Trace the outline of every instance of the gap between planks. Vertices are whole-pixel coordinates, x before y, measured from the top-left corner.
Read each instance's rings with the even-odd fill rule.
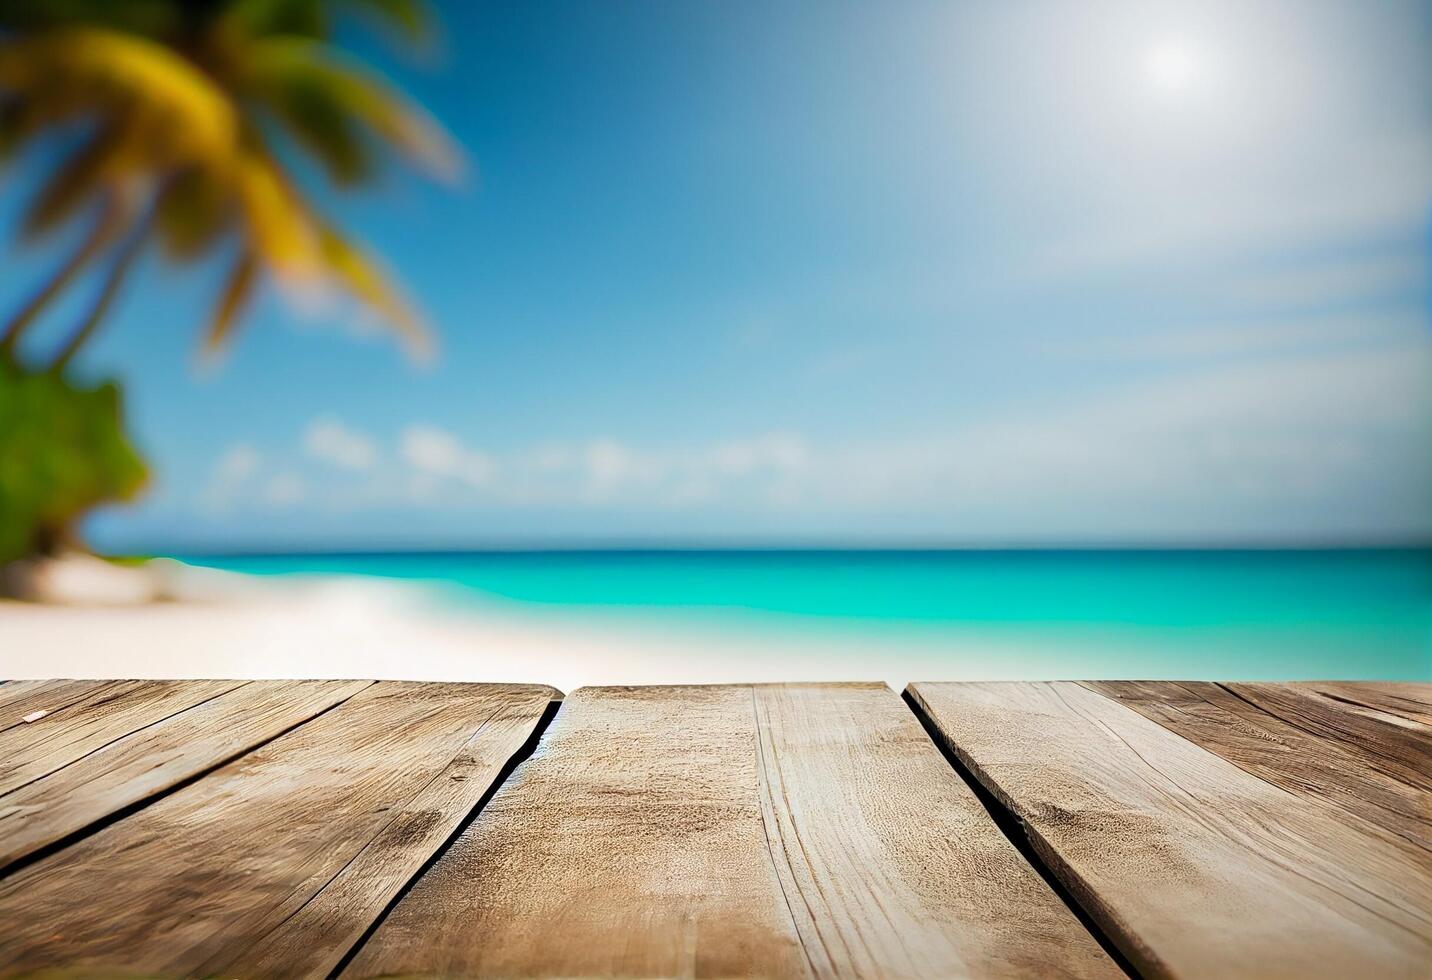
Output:
[[[232,973],[279,976],[322,976],[335,971],[361,944],[384,912],[424,872],[536,743],[560,695],[548,687],[382,683],[365,685],[362,707],[350,698],[337,706],[348,722],[327,711],[229,764],[172,792],[74,842],[74,846],[0,883],[0,906],[27,909],[24,917],[0,914],[0,920],[23,926],[0,936],[0,974],[63,963],[91,970],[120,969],[160,975]],[[418,737],[420,728],[437,739],[426,752],[427,784],[400,759],[375,767],[385,752],[365,761],[345,735],[361,736],[397,751]],[[300,782],[328,801],[314,809],[304,793],[289,801],[282,784],[295,773],[314,777]],[[71,907],[77,875],[96,896],[87,912]],[[403,779],[411,792],[374,795],[375,780]],[[46,923],[66,937],[61,947],[50,951]],[[389,710],[389,723],[376,704],[399,704],[405,698],[412,707]],[[480,711],[485,700],[493,703],[485,722],[458,701]],[[316,752],[327,744],[338,750],[327,764]],[[440,741],[457,749],[449,762],[442,762]],[[247,829],[252,839],[236,852],[234,839]],[[313,832],[284,826],[305,809],[300,821]],[[372,783],[352,801],[354,781]],[[304,844],[314,834],[329,843]],[[232,882],[221,888],[216,873]]]
[[[50,769],[0,791],[0,880],[188,786],[211,773],[322,716],[372,685],[375,681],[246,682],[155,682],[173,685],[218,685],[218,691],[200,699],[181,700],[175,710],[150,718],[142,716],[138,727],[122,726],[106,732],[101,725],[85,745]],[[38,724],[69,726],[75,721],[66,714],[111,685],[147,683],[145,682],[64,682],[96,686],[63,696]],[[115,701],[136,688],[121,688],[100,703]],[[301,697],[287,696],[302,683]],[[9,741],[0,730],[0,747]]]
[[[485,792],[472,809],[425,861],[397,891],[363,932],[326,975],[326,980],[336,980],[399,903],[485,809],[492,798],[512,777],[520,766],[534,754],[546,732],[559,713],[564,697],[561,691],[553,688],[553,695],[528,739],[497,774]]]
[[[1011,841],[1097,940],[1108,950],[1114,945],[1103,930],[1092,924],[1083,908],[1058,881],[1054,871],[1024,837],[1019,816],[981,784],[979,777],[961,764],[959,755],[952,750],[948,739],[940,737],[932,719],[911,696],[907,688],[905,700],[933,742],[954,770],[976,793],[1003,835]],[[336,977],[358,955],[392,912],[448,851],[483,811],[487,803],[538,745],[557,712],[559,701],[554,698],[524,745],[495,777],[481,798],[447,837],[408,878],[329,972],[329,976]],[[176,792],[238,757],[261,748],[266,742],[252,746],[193,775],[183,782],[132,803],[124,810],[84,827],[46,851],[46,855],[91,834],[116,821]],[[1397,703],[1369,704],[1353,701],[1356,705],[1369,711],[1397,714]],[[1122,704],[1126,708],[1140,714],[1174,734],[1184,738],[1177,729],[1127,704]],[[1108,691],[1101,691],[1099,682],[1085,682],[1080,685],[1118,702]],[[315,719],[314,715],[271,737],[269,742]],[[1259,775],[1237,759],[1229,759],[1233,764],[1253,775]],[[1403,713],[1403,719],[1417,725],[1422,720]],[[1255,707],[1266,711],[1237,692],[1229,691]],[[1127,961],[1116,955],[1115,959],[1129,971]],[[1324,694],[1333,701],[1342,699],[1340,694]],[[1308,736],[1315,740],[1325,736],[1311,731]],[[764,766],[764,759],[758,748],[758,759]],[[334,708],[336,704],[325,708],[321,714]],[[767,849],[773,846],[767,836]],[[1280,715],[1272,714],[1273,718],[1283,720]],[[787,893],[785,899],[789,907],[790,897]]]
[[[1117,977],[1119,969],[1020,855],[936,750],[906,706],[883,684],[586,688],[573,693],[535,757],[494,796],[492,804],[417,882],[350,962],[343,976],[848,976],[852,977],[1049,976]]]
[[[1031,843],[1142,971],[1152,975],[1294,977],[1369,975],[1424,977],[1432,954],[1432,882],[1425,851],[1332,803],[1254,774],[1245,766],[1262,765],[1273,776],[1268,757],[1233,762],[1248,746],[1219,744],[1226,731],[1205,723],[1196,740],[1147,716],[1111,693],[1145,696],[1131,682],[912,684],[913,699],[968,768],[1022,823]],[[1251,699],[1304,697],[1300,686],[1241,684]],[[1368,718],[1347,722],[1330,716],[1323,728],[1365,736]]]
[[[1128,977],[1139,980],[1141,974],[1115,941],[1064,884],[1054,870],[1031,842],[1023,821],[988,789],[960,758],[913,696],[908,687],[901,693],[901,699],[915,716],[931,741],[950,767],[965,783],[984,807],[991,819],[1014,847],[1108,955]]]

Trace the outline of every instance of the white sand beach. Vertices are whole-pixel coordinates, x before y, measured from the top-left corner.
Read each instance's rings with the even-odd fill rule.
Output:
[[[28,602],[0,601],[0,678],[362,678],[544,683],[566,691],[590,684],[729,683],[792,680],[885,680],[896,688],[929,672],[928,650],[873,650],[860,639],[785,637],[735,631],[706,631],[613,618],[539,615],[496,609],[480,612],[438,609],[420,589],[395,582],[354,577],[266,579],[166,563],[157,566],[167,600],[134,602],[135,587],[122,585],[99,590],[91,579],[82,584],[109,601]]]

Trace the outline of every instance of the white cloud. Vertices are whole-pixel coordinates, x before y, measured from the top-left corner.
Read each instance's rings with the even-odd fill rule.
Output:
[[[1236,161],[1212,167],[1209,172],[1186,174],[1172,168],[1141,179],[1111,175],[1112,183],[1101,190],[1109,199],[1090,213],[1050,214],[1053,229],[1015,277],[1035,281],[1073,283],[1089,276],[1137,274],[1175,259],[1186,263],[1233,255],[1275,254],[1317,243],[1359,241],[1385,234],[1417,232],[1432,196],[1432,140],[1418,134],[1411,137],[1358,143],[1355,147],[1320,147],[1307,151],[1319,164],[1257,172]]]
[[[229,510],[237,497],[259,470],[263,461],[261,454],[252,446],[246,443],[237,443],[226,449],[215,461],[211,467],[209,477],[200,494],[201,505],[206,511],[220,512]]]
[[[1432,446],[1432,342],[1425,338],[1380,350],[1274,357],[1193,371],[1027,412],[971,422],[944,435],[855,449],[822,461],[816,499],[840,509],[911,508],[963,535],[1114,537],[1134,533],[1221,535],[1363,532],[1397,534],[1432,532],[1432,449],[1408,455],[1407,446]]]
[[[367,436],[346,426],[334,417],[320,417],[311,422],[304,433],[303,442],[306,451],[314,458],[346,469],[365,470],[372,468],[377,462],[379,453],[376,446]]]
[[[302,478],[292,473],[285,472],[272,475],[264,484],[261,491],[261,498],[266,504],[280,508],[290,507],[303,502],[308,495],[308,486]]]
[[[590,494],[597,498],[609,497],[621,492],[629,493],[639,487],[650,487],[662,480],[669,465],[668,461],[655,454],[640,452],[610,438],[603,438],[592,442],[586,446],[581,455],[587,489]]]
[[[1276,271],[1262,270],[1235,279],[1227,285],[1228,298],[1236,302],[1261,307],[1311,307],[1331,303],[1345,303],[1384,295],[1412,292],[1422,293],[1429,284],[1428,259],[1425,250],[1419,249],[1393,252],[1366,258],[1343,256],[1317,263],[1310,263]]]
[[[492,480],[497,466],[489,455],[481,451],[465,447],[458,438],[446,431],[434,426],[409,426],[401,435],[400,454],[418,473],[426,476],[452,478],[472,488],[486,487]]]
[[[642,447],[604,436],[578,444],[546,443],[498,454],[472,448],[451,432],[431,426],[409,426],[400,438],[399,455],[412,469],[407,485],[408,497],[429,502],[475,500],[507,506],[643,506],[666,507],[736,500],[776,500],[790,497],[789,481],[809,463],[810,449],[801,437],[788,433],[774,433],[694,447]]]
[[[1181,535],[1193,540],[1335,534],[1391,536],[1432,533],[1432,336],[1391,334],[1380,344],[1351,349],[1269,346],[1149,381],[1074,393],[1035,407],[969,417],[959,425],[869,443],[813,443],[798,433],[776,432],[692,445],[651,446],[605,437],[581,443],[540,443],[496,452],[477,449],[452,432],[423,424],[404,429],[394,458],[403,465],[375,467],[348,481],[304,479],[287,464],[257,485],[256,503],[273,507],[303,506],[332,510],[401,506],[515,512],[636,513],[658,525],[661,512],[740,522],[841,528],[900,527],[962,540],[1104,540]],[[256,451],[230,449],[215,469],[252,482],[260,477]]]
[[[1032,346],[1037,352],[1079,359],[1154,361],[1188,364],[1202,358],[1255,355],[1276,352],[1313,352],[1329,348],[1416,344],[1426,338],[1428,329],[1424,319],[1416,314],[1390,313],[1386,314],[1341,314],[1283,319],[1220,321],[1189,327],[1151,332],[1147,330],[1036,341]]]
[[[261,462],[261,457],[257,450],[247,444],[240,443],[232,446],[221,455],[214,465],[214,477],[226,486],[243,482],[257,471]]]

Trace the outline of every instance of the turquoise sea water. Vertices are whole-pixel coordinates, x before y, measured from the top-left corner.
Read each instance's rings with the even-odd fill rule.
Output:
[[[228,556],[176,555],[191,563],[258,575],[356,575],[418,582],[445,613],[517,616],[580,628],[660,630],[674,658],[709,655],[710,643],[682,651],[682,636],[759,648],[765,658],[789,649],[794,662],[824,648],[862,670],[896,656],[926,677],[1170,677],[1239,679],[1328,677],[1432,680],[1432,550],[1299,551],[584,551]]]

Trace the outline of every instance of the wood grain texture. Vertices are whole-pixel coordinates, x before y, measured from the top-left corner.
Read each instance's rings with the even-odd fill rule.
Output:
[[[1432,724],[1418,720],[1410,713],[1389,711],[1375,703],[1383,700],[1372,685],[1339,685],[1256,683],[1226,683],[1228,691],[1282,720],[1331,743],[1342,745],[1361,755],[1386,775],[1432,793]]]
[[[1411,845],[1332,806],[1275,786],[1117,702],[1076,683],[912,684],[912,695],[983,784],[1023,821],[1034,848],[1143,973],[1154,976],[1219,977],[1427,977],[1432,957],[1432,880],[1405,859]]]
[[[19,735],[37,735],[0,764],[0,788],[0,869],[125,807],[155,795],[232,758],[339,703],[370,685],[372,681],[149,682],[122,682],[95,692],[96,697],[80,699],[26,727],[0,733],[0,756],[9,751]],[[44,773],[21,783],[14,773]],[[136,729],[136,723],[160,716]]]
[[[568,698],[541,747],[384,921],[343,976],[403,975],[539,977],[849,976],[853,977],[1118,976],[1118,969],[999,831],[970,790],[949,767],[904,705],[883,684],[583,689]]]
[[[22,717],[36,710],[51,712],[85,695],[94,688],[116,682],[100,680],[12,680],[0,684],[0,731],[26,724]]]
[[[1296,687],[1351,704],[1360,705],[1402,718],[1425,728],[1432,726],[1432,683],[1374,681],[1368,682],[1315,681],[1296,683]]]
[[[82,975],[110,972],[154,976],[322,976],[332,970],[391,899],[465,817],[509,759],[527,740],[555,691],[541,686],[379,683],[367,687],[338,706],[155,803],[0,881],[0,976],[58,967]]]
[[[1379,758],[1346,741],[1323,738],[1266,711],[1216,682],[1085,682],[1084,686],[1114,699],[1267,782],[1298,795],[1334,804],[1356,818],[1377,825],[1416,846],[1422,852],[1409,852],[1408,859],[1432,878],[1432,794],[1390,773],[1379,763]],[[1411,711],[1414,702],[1380,684],[1306,685],[1315,692],[1330,690]]]
[[[29,723],[21,721],[0,732],[0,794],[10,792],[62,768],[116,740],[242,685],[244,681],[113,681],[97,683],[70,697],[68,691],[54,693],[58,696],[23,699],[9,709],[16,717],[44,710],[48,713]]]

